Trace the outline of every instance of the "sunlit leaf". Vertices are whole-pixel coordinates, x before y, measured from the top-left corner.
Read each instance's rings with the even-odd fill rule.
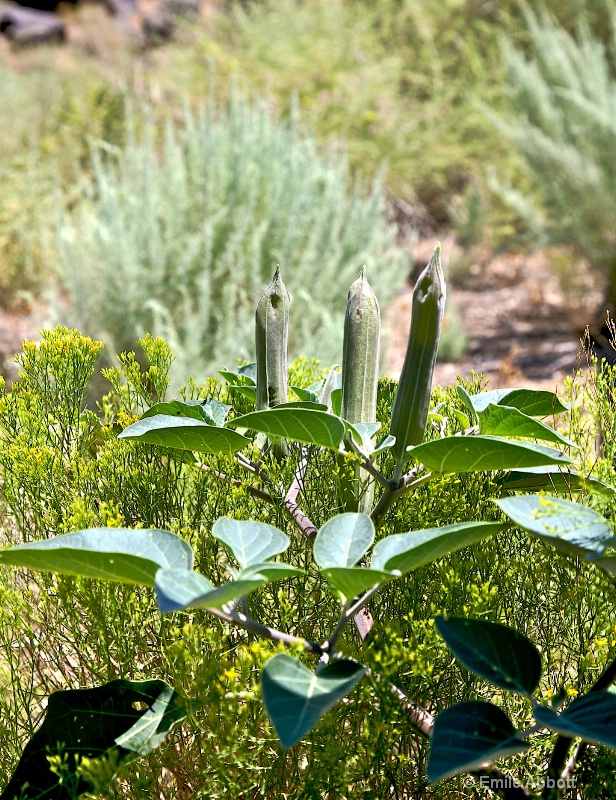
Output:
[[[399,577],[399,573],[368,568],[358,567],[328,567],[320,569],[321,573],[332,587],[346,599],[351,599],[363,593],[378,583],[387,583]]]
[[[97,528],[65,534],[49,539],[14,546],[0,551],[0,563],[32,569],[90,578],[95,578],[126,583],[153,586],[156,573],[160,568],[173,568],[180,572],[190,573],[193,565],[193,553],[187,542],[170,532],[153,529]]]
[[[557,450],[538,444],[521,441],[513,441],[493,436],[468,435],[446,437],[426,442],[409,450],[411,457],[422,463],[429,469],[438,473],[503,470],[515,469],[552,464],[565,464],[572,463],[569,457]]]
[[[549,426],[516,408],[493,403],[489,403],[485,408],[477,413],[481,434],[488,435],[542,440],[570,447],[578,447],[575,443],[561,435]]]
[[[329,519],[320,529],[315,539],[313,549],[315,561],[321,567],[351,567],[356,565],[373,544],[375,533],[373,522],[368,515],[360,513],[345,513]]]
[[[550,543],[557,549],[570,554],[584,557],[590,554],[603,555],[606,547],[616,542],[610,525],[601,514],[585,506],[559,498],[533,495],[525,495],[496,500],[497,506],[519,526]]]
[[[211,608],[220,609],[230,603],[270,582],[262,573],[257,573],[214,587],[206,577],[196,572],[188,572],[172,569],[162,569],[157,572],[155,580],[155,587],[158,606],[161,612],[167,612],[181,610],[187,608]]]
[[[196,419],[159,414],[136,422],[124,429],[117,438],[132,440],[167,447],[215,454],[218,453],[232,455],[248,445],[250,441],[235,431],[225,427],[218,427]]]
[[[268,524],[255,521],[237,520],[227,517],[221,517],[214,524],[212,531],[213,536],[224,543],[232,553],[242,568],[258,562],[266,561],[285,551],[289,545],[289,539],[287,535],[278,529]]]
[[[469,522],[455,524],[438,528],[426,529],[388,536],[376,544],[371,560],[371,568],[388,571],[395,570],[405,573],[444,556],[482,540],[506,527],[503,523],[491,522]]]
[[[324,411],[297,407],[278,407],[250,413],[225,423],[227,427],[237,427],[263,433],[273,440],[284,438],[306,444],[312,444],[336,450],[339,449],[348,427],[339,417]]]

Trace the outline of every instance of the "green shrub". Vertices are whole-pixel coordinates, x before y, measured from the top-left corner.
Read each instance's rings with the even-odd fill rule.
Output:
[[[52,239],[49,235],[57,215],[59,203],[74,204],[75,188],[89,167],[92,142],[102,139],[118,145],[123,141],[125,94],[110,84],[89,76],[73,84],[48,69],[16,75],[4,67],[0,67],[0,102],[5,120],[0,136],[0,180],[3,190],[0,196],[0,305],[20,304],[44,293],[56,271],[56,258]],[[65,191],[55,192],[58,179]]]
[[[584,260],[595,272],[596,278],[604,285],[607,304],[616,308],[616,238],[614,234],[614,209],[616,205],[616,165],[613,154],[616,144],[616,37],[605,44],[586,27],[580,27],[575,35],[560,27],[550,15],[527,12],[526,17],[530,39],[529,53],[525,54],[506,41],[504,50],[510,85],[510,112],[499,116],[497,123],[524,161],[532,194],[511,190],[505,192],[505,197],[522,217],[539,243],[568,246],[573,258]],[[564,276],[571,279],[576,269],[571,268]],[[611,15],[616,14],[616,5],[610,2]]]
[[[395,243],[396,230],[387,223],[384,195],[377,185],[370,191],[350,181],[345,158],[332,150],[322,153],[294,117],[284,123],[272,116],[265,103],[249,103],[236,92],[225,107],[216,109],[212,104],[184,114],[182,124],[169,122],[159,143],[155,124],[145,124],[142,136],[132,133],[125,148],[109,159],[109,148],[94,151],[93,176],[86,193],[59,227],[60,273],[70,308],[62,315],[77,327],[110,343],[113,352],[132,350],[146,331],[165,336],[177,354],[172,376],[204,376],[217,367],[253,356],[253,299],[278,262],[282,267],[293,299],[291,353],[310,352],[328,363],[341,358],[341,333],[336,317],[345,307],[347,286],[365,262],[385,303],[405,280],[409,255]]]
[[[182,402],[164,403],[171,352],[163,339],[143,338],[145,373],[132,353],[122,355],[119,367],[106,372],[114,390],[103,400],[100,419],[82,405],[100,344],[62,327],[44,334],[41,344],[25,344],[20,381],[0,398],[3,533],[13,545],[27,540],[37,544],[0,550],[2,562],[65,572],[61,575],[0,570],[0,730],[3,773],[11,775],[23,744],[32,737],[42,694],[121,679],[170,681],[178,694],[192,699],[182,728],[160,747],[121,771],[122,781],[109,786],[121,755],[113,742],[103,763],[82,762],[81,768],[103,796],[251,797],[264,796],[379,798],[394,794],[448,800],[484,797],[474,778],[429,785],[424,775],[428,746],[417,734],[418,723],[391,687],[438,715],[454,701],[486,696],[485,669],[493,676],[493,661],[528,685],[524,659],[508,658],[514,643],[527,659],[531,645],[519,636],[491,653],[481,669],[471,657],[470,672],[454,663],[434,624],[434,615],[472,617],[481,629],[513,635],[487,618],[521,630],[539,645],[545,669],[537,688],[540,710],[565,687],[564,699],[593,686],[606,661],[614,671],[613,585],[581,558],[587,546],[601,546],[607,523],[596,514],[597,530],[574,528],[574,555],[549,522],[538,540],[506,527],[492,498],[510,494],[505,479],[526,490],[542,484],[612,514],[614,490],[586,478],[594,468],[594,419],[583,416],[591,392],[601,415],[608,401],[605,383],[591,379],[570,393],[575,402],[559,426],[580,445],[571,456],[515,437],[566,441],[534,417],[566,409],[552,394],[514,390],[484,394],[480,379],[433,393],[428,417],[429,389],[445,293],[437,256],[418,281],[408,353],[400,383],[379,381],[375,417],[385,435],[381,456],[368,456],[370,425],[365,426],[362,446],[345,436],[332,392],[330,414],[308,402],[253,413],[255,396],[250,369],[228,376],[232,384],[188,382]],[[371,671],[344,702],[336,704],[316,727],[309,724],[284,752],[261,710],[259,674],[279,663],[285,648],[309,667],[343,664],[357,672],[356,658]],[[205,604],[190,585],[196,573],[166,568],[178,544],[194,553],[196,571],[227,587],[249,575],[230,571],[229,558],[253,561],[255,541],[250,531],[241,548],[212,528],[222,515],[239,532],[265,522],[263,534],[284,539],[285,560],[305,571],[280,585],[257,573],[245,599],[220,606],[206,587]],[[355,601],[335,592],[374,567],[351,567],[366,549],[367,515],[341,514],[340,466],[364,466],[379,482],[379,499],[372,512],[378,541],[406,557],[415,552],[415,574],[400,581],[395,572],[371,573],[368,592]],[[240,436],[246,411],[252,430],[271,433],[278,414],[295,426],[284,459],[243,437],[235,458],[220,437]],[[489,693],[526,737],[533,725],[528,695],[505,694],[497,677]],[[543,735],[531,755],[517,756],[512,768],[521,783],[542,779],[551,744]],[[328,374],[303,359],[290,368],[292,391],[310,395]],[[324,529],[333,522],[348,548],[321,542],[320,570],[313,564],[309,524]],[[374,623],[365,641],[338,620],[369,599]],[[374,352],[361,331],[347,342],[344,376],[357,372],[363,351]],[[158,608],[182,613],[157,616],[150,587],[152,563],[136,543],[146,537],[162,546],[155,558]],[[74,778],[73,763],[49,753],[42,765]],[[567,464],[567,471],[543,474],[518,468],[529,462]],[[410,457],[405,444],[416,444],[433,473],[418,464],[402,477]],[[297,722],[267,708],[280,736]],[[117,586],[90,578],[117,576],[118,565],[132,585]],[[610,449],[599,466],[602,478],[614,482]],[[98,561],[98,544],[108,542],[117,527],[116,548]],[[80,547],[60,534],[77,530],[89,540]],[[196,423],[195,415],[221,413],[230,419]],[[153,730],[137,726],[137,738],[148,746]],[[301,515],[286,488],[297,484]],[[522,529],[535,530],[534,513],[519,523]],[[328,572],[324,557],[347,565]],[[485,458],[504,471],[481,470]],[[534,495],[505,500],[540,503]],[[459,548],[472,529],[473,546]],[[455,757],[453,773],[467,770]],[[454,452],[456,466],[440,461]],[[476,658],[486,653],[478,637]],[[339,433],[324,435],[325,422]],[[271,342],[285,341],[278,328]],[[593,511],[570,503],[582,515]],[[373,329],[373,304],[366,320]],[[62,734],[74,730],[68,719]]]

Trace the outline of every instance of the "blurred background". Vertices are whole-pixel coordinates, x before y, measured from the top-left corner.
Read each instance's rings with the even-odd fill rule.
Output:
[[[492,386],[534,385],[552,389],[573,369],[585,325],[607,353],[605,313],[616,306],[616,0],[549,0],[531,7],[516,0],[94,0],[55,4],[48,0],[20,4],[0,1],[0,373],[14,379],[13,357],[23,338],[35,338],[40,327],[60,322],[106,341],[106,355],[133,349],[145,330],[168,338],[175,354],[174,381],[204,377],[216,368],[253,356],[254,304],[279,263],[292,297],[291,355],[317,356],[325,363],[339,362],[346,292],[363,264],[380,300],[387,327],[385,372],[397,376],[404,356],[413,282],[440,240],[448,286],[448,305],[436,379],[445,384],[473,370],[485,372]]]

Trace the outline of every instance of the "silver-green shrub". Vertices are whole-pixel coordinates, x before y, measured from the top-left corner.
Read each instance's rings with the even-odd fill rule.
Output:
[[[607,301],[616,307],[616,158],[616,27],[604,44],[581,22],[576,35],[567,32],[546,14],[536,15],[527,10],[526,17],[530,37],[529,50],[524,53],[505,40],[504,50],[511,91],[511,114],[496,121],[523,158],[534,193],[533,198],[520,191],[506,191],[505,196],[544,243],[569,246],[576,255],[586,260],[605,283]],[[616,2],[606,0],[612,20],[616,20]]]
[[[328,363],[341,360],[342,345],[339,319],[345,308],[347,288],[363,264],[385,304],[407,277],[409,252],[396,242],[396,230],[388,223],[385,195],[379,184],[369,188],[351,179],[344,155],[334,149],[320,152],[311,134],[302,129],[293,110],[286,121],[273,116],[264,102],[249,102],[236,91],[224,107],[211,102],[194,111],[187,110],[161,132],[149,115],[133,114],[127,144],[121,151],[99,146],[93,153],[93,176],[73,210],[64,215],[57,232],[62,282],[68,306],[62,320],[108,342],[111,353],[132,350],[146,331],[166,337],[177,355],[174,376],[206,376],[216,367],[254,357],[254,300],[279,265],[292,297],[290,354],[313,353]]]

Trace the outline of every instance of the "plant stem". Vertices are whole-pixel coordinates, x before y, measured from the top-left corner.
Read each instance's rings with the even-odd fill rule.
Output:
[[[233,624],[259,636],[275,642],[279,642],[289,645],[301,645],[306,651],[319,655],[323,655],[323,648],[319,643],[306,640],[268,627],[248,617],[244,614],[236,610],[228,612],[218,609],[208,607],[206,610],[213,615],[230,624]]]
[[[401,478],[397,482],[389,481],[380,499],[371,514],[372,521],[375,521],[386,512],[394,501],[399,497],[408,491],[412,491],[424,483],[430,481],[434,477],[431,471],[417,478],[417,472],[423,467],[419,465]]]
[[[263,481],[273,486],[275,486],[274,482],[263,468],[258,464],[245,457],[242,453],[236,453],[235,456],[236,461],[244,468],[258,477]]]
[[[488,779],[487,785],[496,796],[508,800],[538,800],[537,796],[531,793],[506,774],[496,769],[482,769],[468,773],[475,777]],[[434,717],[428,712],[408,697],[404,691],[394,684],[390,684],[390,690],[407,713],[410,724],[417,733],[427,739],[431,738],[434,725]],[[373,676],[378,683],[379,676]]]
[[[299,507],[296,501],[299,492],[303,490],[303,483],[308,463],[305,447],[302,451],[302,456],[295,473],[294,479],[284,499],[283,504],[285,511],[297,526],[300,531],[309,538],[314,538],[319,530]]]
[[[373,586],[352,605],[349,600],[343,605],[340,618],[334,630],[328,639],[322,644],[322,649],[331,655],[335,650],[338,639],[344,629],[351,619],[357,619],[357,615],[362,611],[369,601],[372,596],[381,588],[381,584],[379,583]],[[363,636],[358,624],[357,626],[362,640],[369,630]]]
[[[360,466],[372,476],[385,488],[393,489],[393,485],[391,481],[384,476],[374,465],[370,459],[369,455],[361,448],[357,444],[350,433],[345,438],[345,446],[347,447],[362,458]]]
[[[229,483],[238,488],[243,488],[255,497],[271,504],[276,504],[276,500],[268,493],[253,486],[248,485],[237,479],[227,475],[224,473],[213,469],[204,464],[200,463],[196,465],[200,470],[213,475],[219,479]]]

